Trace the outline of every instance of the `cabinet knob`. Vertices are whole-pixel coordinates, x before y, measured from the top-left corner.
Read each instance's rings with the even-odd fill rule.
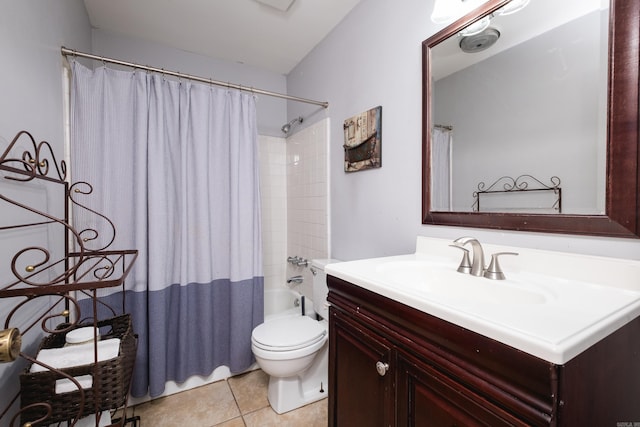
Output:
[[[376,367],[377,373],[381,376],[385,376],[389,368],[389,365],[390,364],[379,361],[376,363]]]

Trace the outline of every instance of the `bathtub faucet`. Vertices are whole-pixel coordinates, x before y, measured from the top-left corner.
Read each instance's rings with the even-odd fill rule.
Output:
[[[307,267],[309,263],[307,259],[300,257],[296,255],[296,256],[287,258],[287,262],[293,265],[301,267]]]
[[[294,283],[295,284],[301,284],[303,281],[303,276],[299,275],[295,275],[297,276],[290,277],[287,281],[288,284]]]

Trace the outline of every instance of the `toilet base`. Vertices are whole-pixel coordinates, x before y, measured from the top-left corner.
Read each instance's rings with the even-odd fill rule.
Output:
[[[324,346],[318,353],[310,368],[298,375],[287,377],[278,377],[270,376],[268,387],[268,399],[271,406],[276,413],[281,414],[328,397],[328,342]]]

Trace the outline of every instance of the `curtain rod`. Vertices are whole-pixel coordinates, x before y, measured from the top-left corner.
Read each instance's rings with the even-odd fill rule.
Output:
[[[107,63],[111,63],[138,69],[145,70],[176,77],[224,87],[247,91],[258,94],[280,98],[293,101],[311,104],[318,105],[324,108],[328,108],[329,104],[328,102],[312,100],[279,93],[255,88],[227,82],[223,82],[207,78],[167,70],[160,68],[152,67],[101,56],[80,52],[61,46],[61,52],[63,56],[73,56],[92,59]]]

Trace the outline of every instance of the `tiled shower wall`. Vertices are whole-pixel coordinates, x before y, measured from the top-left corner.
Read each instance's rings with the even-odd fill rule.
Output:
[[[286,278],[287,213],[286,145],[286,138],[259,136],[258,140],[259,150],[262,222],[263,265],[265,281],[265,289],[272,289],[284,286]]]
[[[328,118],[290,136],[287,141],[287,256],[297,256],[310,260],[320,258],[328,258],[329,250],[329,218],[328,175],[329,123]],[[304,296],[312,297],[312,275],[309,267],[297,267],[287,264],[287,277],[302,275],[305,281],[296,287]]]
[[[310,260],[316,258],[327,258],[329,253],[329,243],[328,152],[329,118],[291,135],[288,139],[275,137],[259,136],[259,148],[261,175],[262,218],[264,271],[265,277],[265,289],[272,289],[286,286],[286,279],[295,275],[303,275],[304,283],[293,287],[308,297],[312,296],[312,277],[309,267],[295,267],[285,262],[288,256],[299,256]]]

